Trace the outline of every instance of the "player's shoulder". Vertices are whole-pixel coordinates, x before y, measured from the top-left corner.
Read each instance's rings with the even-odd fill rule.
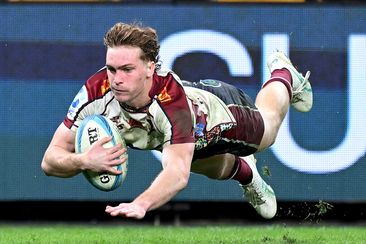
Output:
[[[106,67],[104,67],[98,70],[98,71],[88,78],[85,84],[85,87],[89,95],[89,98],[94,99],[104,96],[106,93],[110,91],[110,84],[108,80],[107,72]]]
[[[155,71],[153,78],[153,82],[149,95],[151,97],[157,98],[161,103],[170,103],[177,100],[181,98],[184,93],[183,87],[180,79],[173,71],[167,70],[160,70],[156,72]]]
[[[154,79],[161,83],[162,83],[165,85],[169,83],[175,83],[181,86],[182,86],[182,82],[180,78],[176,73],[171,70],[167,69],[161,69],[157,70],[154,76]]]

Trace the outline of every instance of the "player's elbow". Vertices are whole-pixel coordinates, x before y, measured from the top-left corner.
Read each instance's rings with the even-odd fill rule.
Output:
[[[178,184],[179,191],[180,190],[182,190],[187,187],[189,180],[190,176],[190,172],[188,171],[182,171],[177,174]]]
[[[187,187],[189,180],[189,174],[185,174],[187,175],[182,176],[181,181],[182,189],[185,189],[183,188]]]
[[[41,168],[42,170],[46,176],[57,176],[57,173],[52,165],[52,164],[50,160],[52,160],[48,157],[47,153],[46,153],[42,160],[41,164]]]
[[[184,178],[180,178],[178,182],[176,191],[179,192],[185,189],[188,185],[188,179]]]
[[[52,175],[51,167],[49,165],[45,160],[44,158],[41,163],[41,168],[45,175],[50,176]]]
[[[47,152],[46,152],[42,160],[41,164],[41,168],[42,170],[46,176],[58,176],[54,166],[53,167],[53,163],[51,155]]]

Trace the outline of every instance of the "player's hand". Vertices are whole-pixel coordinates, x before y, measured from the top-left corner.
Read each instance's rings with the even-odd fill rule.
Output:
[[[129,203],[122,203],[115,207],[109,206],[106,207],[105,212],[110,214],[112,216],[117,216],[126,217],[130,218],[141,219],[145,216],[146,212],[146,210],[141,206],[133,202]]]
[[[105,148],[102,146],[112,140],[112,137],[103,137],[99,141],[95,142],[93,146],[87,151],[84,154],[83,170],[90,170],[96,172],[106,172],[118,175],[123,173],[112,167],[123,163],[128,159],[125,157],[120,157],[128,150],[120,144],[114,146],[109,148]]]

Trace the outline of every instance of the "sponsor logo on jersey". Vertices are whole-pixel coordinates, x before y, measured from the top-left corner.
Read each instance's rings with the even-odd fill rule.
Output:
[[[115,116],[111,118],[110,118],[112,122],[116,125],[119,130],[122,130],[124,127],[122,123],[121,124],[121,120],[120,116]]]
[[[144,127],[142,123],[141,122],[130,118],[128,122],[128,123],[131,127],[132,128],[139,128],[144,129]]]
[[[158,98],[158,100],[162,103],[168,102],[172,100],[171,96],[169,95],[167,91],[167,87],[164,87],[164,88],[160,94],[159,94],[157,98]]]
[[[79,91],[72,102],[67,113],[67,117],[72,120],[73,120],[77,112],[81,107],[84,104],[88,101],[88,96],[87,91],[85,85],[79,90]]]
[[[203,137],[204,135],[204,131],[203,133],[205,126],[205,125],[201,123],[197,123],[194,129],[195,135],[197,137]]]

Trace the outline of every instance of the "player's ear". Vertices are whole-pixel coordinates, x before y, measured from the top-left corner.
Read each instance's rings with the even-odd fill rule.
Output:
[[[153,61],[147,61],[146,66],[147,64],[147,75],[149,78],[152,77],[155,70],[155,62]]]

